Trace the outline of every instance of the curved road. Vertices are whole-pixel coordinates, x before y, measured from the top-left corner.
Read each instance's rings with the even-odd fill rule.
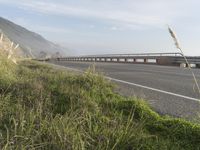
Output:
[[[136,96],[147,100],[150,105],[158,112],[162,114],[166,114],[171,115],[177,117],[181,117],[186,118],[191,120],[199,118],[200,112],[200,96],[194,83],[193,78],[189,69],[185,68],[174,67],[153,65],[136,64],[114,63],[100,63],[95,62],[96,69],[101,72],[102,72],[109,78],[118,84],[119,84],[117,91],[126,96]],[[67,67],[68,69],[72,68],[84,71],[86,69],[94,63],[88,62],[78,62],[60,61],[50,62],[58,65]],[[198,80],[200,80],[200,69],[193,69],[194,72]]]

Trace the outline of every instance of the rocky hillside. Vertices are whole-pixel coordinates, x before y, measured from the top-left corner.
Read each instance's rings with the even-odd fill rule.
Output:
[[[20,47],[22,52],[21,54],[28,57],[44,57],[44,55],[41,56],[41,54],[45,54],[47,56],[53,56],[58,53],[62,55],[64,55],[64,48],[60,47],[60,46],[53,43],[47,40],[40,35],[36,33],[30,31],[12,22],[1,17],[0,18],[0,32],[4,33],[8,38],[16,44],[19,44]]]

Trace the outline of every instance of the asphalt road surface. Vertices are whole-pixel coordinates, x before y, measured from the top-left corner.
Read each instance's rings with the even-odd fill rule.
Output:
[[[200,95],[196,87],[190,70],[186,68],[172,67],[166,66],[152,65],[136,64],[114,63],[102,63],[80,62],[59,61],[51,62],[51,63],[71,69],[80,70],[84,71],[94,63],[98,72],[102,72],[106,76],[115,82],[120,86],[115,90],[119,92],[123,95],[128,96],[134,96],[145,99],[153,108],[155,110],[161,114],[165,114],[177,117],[181,117],[186,118],[192,120],[200,118]],[[196,76],[197,80],[200,80],[200,69],[192,69]]]

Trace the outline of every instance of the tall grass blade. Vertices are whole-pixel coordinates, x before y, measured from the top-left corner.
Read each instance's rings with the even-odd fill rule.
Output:
[[[0,42],[4,41],[3,40],[3,33],[1,33]]]
[[[191,67],[188,60],[185,55],[182,49],[183,48],[181,48],[176,35],[174,31],[168,26],[168,30],[175,43],[176,48],[180,51],[189,69],[192,75],[196,86],[200,96],[200,88],[198,84],[197,79],[192,69],[191,68]]]

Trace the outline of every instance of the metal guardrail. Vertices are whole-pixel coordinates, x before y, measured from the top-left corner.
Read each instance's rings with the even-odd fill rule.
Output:
[[[134,54],[107,54],[93,55],[89,55],[75,56],[68,56],[71,57],[124,57],[139,56],[183,56],[182,53],[136,53]]]
[[[139,53],[137,54],[112,54],[94,55],[75,56],[64,57],[56,58],[49,59],[51,60],[62,61],[78,61],[97,62],[104,62],[123,63],[134,63],[147,64],[151,64],[177,66],[183,65],[184,63],[187,67],[186,62],[182,54],[180,53]],[[187,58],[189,63],[192,64],[196,65],[196,67],[200,67],[200,57],[187,56],[186,58]]]

